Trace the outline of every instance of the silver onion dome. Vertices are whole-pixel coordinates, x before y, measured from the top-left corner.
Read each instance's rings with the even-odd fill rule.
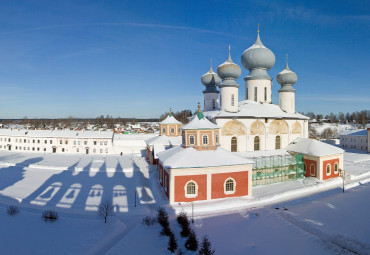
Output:
[[[286,59],[286,64],[285,69],[278,73],[277,78],[277,82],[281,85],[292,85],[296,83],[298,78],[297,79],[297,75],[295,72],[291,71],[288,65],[288,61]]]
[[[272,68],[274,66],[275,62],[275,56],[273,52],[271,50],[264,46],[260,39],[259,33],[259,29],[258,32],[257,38],[255,42],[252,46],[245,50],[241,57],[241,61],[243,66],[248,70],[250,71],[254,69],[263,69],[268,70]]]
[[[202,84],[207,87],[208,86],[215,86],[220,84],[221,83],[221,79],[220,78],[213,70],[211,64],[209,71],[202,76],[201,79]]]
[[[241,69],[240,66],[239,66],[232,61],[230,53],[230,45],[229,47],[229,54],[227,59],[225,62],[218,66],[217,71],[217,73],[221,79],[234,79],[234,80],[240,77],[241,73]]]

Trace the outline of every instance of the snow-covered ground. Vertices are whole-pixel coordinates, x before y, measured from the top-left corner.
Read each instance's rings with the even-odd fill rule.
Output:
[[[150,227],[143,226],[140,222],[145,215],[154,215],[158,206],[165,206],[173,220],[175,213],[185,209],[191,215],[191,204],[185,203],[168,206],[166,198],[157,181],[157,173],[155,167],[149,166],[140,155],[130,154],[119,156],[40,154],[32,154],[3,151],[0,155],[0,220],[2,224],[0,231],[0,254],[102,254],[108,251],[108,254],[166,254],[167,239],[158,236],[158,226]],[[353,150],[345,152],[345,168],[348,174],[347,187],[355,187],[341,194],[339,187],[343,181],[339,178],[323,183],[318,183],[316,179],[310,178],[303,180],[257,187],[253,188],[253,198],[220,199],[216,201],[195,203],[194,210],[196,218],[195,228],[199,237],[208,234],[218,254],[295,254],[299,253],[332,254],[351,254],[337,243],[347,243],[352,249],[367,248],[370,235],[368,223],[360,225],[367,220],[365,216],[370,207],[367,197],[370,193],[370,187],[367,183],[370,179],[370,155]],[[112,198],[116,214],[109,218],[107,225],[97,216],[96,211],[99,204],[104,198]],[[54,209],[59,213],[60,219],[54,223],[45,223],[40,216],[45,209]],[[13,216],[6,215],[6,206],[13,203],[19,206],[20,214]],[[345,227],[340,228],[334,224],[345,221]],[[177,225],[173,222],[172,227],[178,235]],[[184,241],[178,237],[182,246]],[[135,205],[135,191],[137,200]],[[277,203],[281,205],[270,206]]]
[[[310,127],[315,130],[316,130],[317,135],[322,135],[325,129],[330,128],[335,136],[339,136],[343,131],[348,130],[361,128],[356,126],[352,124],[346,124],[328,123],[322,123],[320,124],[316,123],[312,123],[314,124],[310,124]]]
[[[370,209],[370,201],[368,197],[370,193],[370,184],[365,184],[342,193],[340,189],[332,190],[291,201],[259,208],[245,209],[212,216],[195,216],[195,221],[192,228],[196,231],[199,241],[204,235],[208,235],[217,254],[302,254],[370,254],[370,222],[367,217]],[[167,238],[159,237],[160,226],[145,226],[140,224],[108,252],[109,255],[120,254],[123,249],[126,254],[171,254],[167,249]],[[180,247],[184,251],[184,239],[179,236],[180,229],[174,218],[171,218],[171,228],[175,234]],[[140,239],[140,246],[136,243]]]

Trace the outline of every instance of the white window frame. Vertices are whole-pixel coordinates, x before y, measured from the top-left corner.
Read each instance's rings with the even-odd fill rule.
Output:
[[[334,174],[338,174],[339,170],[339,166],[338,162],[335,162],[334,167]]]
[[[234,178],[230,177],[226,179],[224,183],[224,192],[226,195],[233,194],[236,192],[236,182]],[[226,183],[228,180],[232,180],[233,182],[234,187],[233,191],[226,191]]]
[[[325,168],[326,176],[330,176],[331,174],[331,167],[330,163],[328,163]],[[327,168],[329,165],[329,174]]]
[[[310,166],[310,174],[311,176],[315,176],[315,168],[316,168],[314,164],[312,163]],[[313,168],[313,173],[312,171]]]
[[[215,134],[215,143],[218,144],[219,143],[219,139],[218,134]]]
[[[175,129],[173,128],[170,129],[171,134],[174,134],[175,133]]]
[[[204,145],[208,145],[209,143],[208,135],[203,135],[202,138],[202,144]],[[204,143],[204,139],[206,138],[206,143]]]
[[[185,185],[184,187],[185,195],[186,198],[194,198],[198,196],[198,186],[197,182],[196,182],[193,180],[189,180]],[[195,185],[195,194],[188,194],[187,191],[187,187],[189,183],[191,183],[192,181]]]
[[[195,139],[194,135],[190,135],[189,138],[189,145],[194,145],[195,143]],[[193,138],[193,144],[191,141]]]

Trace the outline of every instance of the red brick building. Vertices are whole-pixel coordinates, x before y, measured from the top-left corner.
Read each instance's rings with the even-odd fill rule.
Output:
[[[291,153],[299,153],[303,154],[305,171],[305,177],[314,177],[321,181],[327,180],[332,178],[339,177],[339,170],[343,168],[343,155],[344,151],[338,147],[328,144],[312,139],[305,138],[301,138],[296,143],[287,146],[286,150]]]
[[[252,196],[252,171],[253,161],[247,159],[236,154],[220,148],[220,128],[204,117],[203,113],[199,109],[198,114],[186,125],[182,126],[182,145],[176,147],[157,154],[159,161],[158,165],[159,175],[159,181],[171,203],[197,201],[231,197],[248,196]]]
[[[177,120],[172,114],[171,109],[170,110],[170,114],[163,121],[159,123],[160,125],[160,135],[149,139],[145,141],[146,143],[146,158],[150,164],[157,164],[157,153],[181,144],[182,140],[181,136],[181,132],[182,123]]]

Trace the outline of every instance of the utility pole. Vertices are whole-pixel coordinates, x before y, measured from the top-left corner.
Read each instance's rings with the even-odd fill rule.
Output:
[[[340,176],[341,176],[343,180],[342,190],[343,194],[345,190],[345,170],[341,169],[340,172]]]

